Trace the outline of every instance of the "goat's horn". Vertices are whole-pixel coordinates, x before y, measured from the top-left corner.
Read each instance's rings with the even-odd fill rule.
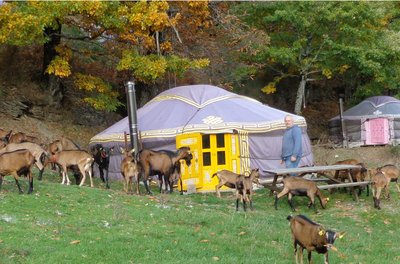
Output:
[[[337,252],[338,250],[335,246],[331,245],[330,244],[329,249],[330,249]]]

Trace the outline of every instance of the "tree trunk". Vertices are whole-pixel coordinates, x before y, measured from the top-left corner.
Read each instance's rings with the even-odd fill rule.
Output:
[[[296,99],[294,112],[298,115],[301,114],[302,106],[302,105],[304,98],[306,82],[306,76],[304,75],[303,74],[298,88]]]
[[[42,72],[43,80],[46,84],[47,88],[49,92],[49,105],[60,106],[63,98],[63,90],[60,78],[54,75],[49,75],[46,70],[51,62],[57,55],[56,48],[61,42],[61,24],[57,22],[57,28],[48,27],[44,29],[44,34],[50,39],[44,44],[43,49],[44,53],[43,58],[43,65]]]

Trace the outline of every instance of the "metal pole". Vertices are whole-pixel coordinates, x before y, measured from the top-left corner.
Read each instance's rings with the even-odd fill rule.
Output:
[[[136,99],[135,88],[135,84],[133,81],[128,81],[126,84],[127,90],[127,94],[128,116],[130,133],[131,149],[134,149],[136,154],[139,152],[138,145],[138,138],[137,117],[137,110]]]
[[[339,101],[340,113],[340,117],[341,125],[343,140],[343,147],[345,148],[349,147],[348,146],[347,136],[345,123],[343,116],[343,98],[340,97]]]

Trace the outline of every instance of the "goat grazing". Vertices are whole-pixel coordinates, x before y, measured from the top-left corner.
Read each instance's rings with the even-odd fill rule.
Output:
[[[127,151],[121,148],[121,153],[124,154],[124,158],[121,163],[120,168],[124,183],[124,191],[128,194],[131,190],[133,193],[133,180],[135,181],[136,185],[136,194],[138,195],[140,194],[139,189],[139,165],[136,161],[133,154],[134,153],[134,149],[130,151]]]
[[[324,263],[327,264],[329,263],[328,258],[328,250],[333,249],[331,250],[337,251],[337,248],[333,246],[334,243],[337,238],[341,238],[344,236],[344,232],[335,232],[331,230],[326,230],[320,225],[314,222],[305,216],[301,215],[293,216],[289,215],[286,219],[290,222],[290,226],[294,245],[294,252],[296,264],[300,263],[303,264],[303,250],[306,249],[308,253],[308,262],[311,263],[312,257],[312,251],[315,251],[320,254],[324,254]],[[297,247],[297,246],[299,246],[299,252]]]
[[[106,184],[106,188],[108,189],[110,188],[109,183],[108,177],[109,171],[110,156],[114,149],[114,147],[108,148],[110,147],[105,147],[100,144],[97,144],[92,147],[90,152],[91,152],[94,158],[94,164],[95,162],[98,166],[101,181]]]
[[[390,178],[387,177],[383,171],[382,172],[379,168],[375,170],[370,170],[371,178],[372,192],[374,203],[374,208],[381,209],[380,204],[380,198],[382,190],[385,190],[387,195],[388,199],[390,195],[389,192],[389,188]]]
[[[79,185],[80,187],[84,184],[86,177],[86,173],[89,174],[90,182],[90,186],[93,187],[92,170],[91,170],[94,159],[90,154],[85,151],[81,150],[64,150],[58,152],[51,156],[50,161],[56,163],[61,167],[63,179],[62,180],[62,184],[67,183],[65,184],[70,185],[70,182],[67,171],[68,167],[73,166],[77,166],[82,176],[82,179]]]
[[[190,147],[181,147],[175,152],[164,150],[156,151],[152,150],[144,149],[139,153],[139,161],[144,172],[143,180],[147,193],[151,194],[147,182],[150,176],[154,172],[160,173],[163,176],[166,183],[165,186],[166,191],[169,184],[170,192],[174,191],[173,190],[173,182],[169,180],[172,173],[173,173],[174,169],[176,163],[181,160],[185,160],[187,166],[190,166],[193,156],[190,151]]]
[[[6,146],[2,149],[0,149],[0,154],[7,152],[9,152],[22,149],[26,149],[30,151],[35,158],[35,164],[39,170],[39,174],[38,179],[41,180],[42,178],[43,172],[45,167],[44,164],[46,164],[49,158],[49,153],[37,144],[29,142],[25,142],[21,143],[11,143]]]
[[[33,177],[31,172],[31,168],[35,162],[35,158],[29,150],[23,149],[21,150],[16,150],[11,152],[7,152],[0,155],[0,190],[3,181],[3,177],[10,174],[14,177],[15,181],[20,193],[23,193],[18,181],[21,174],[24,174],[28,176],[29,184],[28,194],[32,193],[33,189]]]
[[[350,172],[351,177],[353,182],[359,182],[364,181],[367,176],[367,170],[364,163],[361,162],[355,159],[348,159],[340,161],[339,161],[333,164],[334,165],[359,165],[362,167],[359,169],[351,169]],[[343,182],[349,179],[347,171],[336,171],[334,175],[334,178],[339,180]],[[369,194],[369,185],[366,185],[367,197]],[[358,193],[358,195],[361,195],[361,192],[363,187],[356,187],[359,188]]]
[[[236,211],[240,210],[239,209],[239,202],[240,200],[243,204],[243,208],[245,212],[246,210],[246,202],[248,202],[252,211],[253,207],[252,205],[253,187],[253,183],[259,184],[259,168],[252,170],[249,176],[241,175],[239,175],[235,183],[237,195],[236,204]]]
[[[328,198],[325,198],[320,190],[317,186],[315,182],[305,179],[293,176],[289,176],[283,179],[284,189],[277,195],[275,191],[275,209],[277,209],[278,200],[283,196],[288,195],[288,202],[294,212],[295,210],[292,201],[292,195],[304,196],[308,196],[310,200],[308,207],[313,206],[314,210],[317,211],[315,205],[315,196],[317,196],[320,202],[322,208],[324,208],[329,200]]]

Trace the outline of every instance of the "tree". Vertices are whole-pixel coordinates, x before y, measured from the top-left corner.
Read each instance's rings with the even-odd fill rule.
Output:
[[[119,104],[118,95],[112,84],[116,75],[126,73],[141,83],[153,83],[163,78],[167,72],[172,71],[178,74],[182,74],[190,68],[199,68],[207,66],[209,60],[203,59],[192,59],[174,55],[173,51],[172,42],[168,40],[168,33],[179,37],[179,25],[184,22],[187,27],[186,20],[190,19],[195,24],[189,24],[194,28],[207,25],[207,2],[189,2],[172,4],[175,11],[171,12],[171,5],[166,1],[62,1],[58,2],[46,1],[29,1],[25,2],[4,2],[0,7],[0,43],[20,46],[43,45],[43,78],[46,83],[52,98],[51,103],[57,104],[61,102],[62,94],[61,83],[63,79],[68,78],[73,79],[76,87],[88,92],[88,96],[83,100],[98,109],[115,110]],[[181,14],[179,10],[183,10],[186,14]]]
[[[390,40],[398,39],[398,31],[393,31],[389,24],[399,15],[393,13],[395,3],[353,2],[273,2],[261,3],[243,3],[234,7],[235,14],[246,24],[266,32],[270,38],[270,46],[253,46],[252,53],[247,53],[242,58],[248,65],[256,65],[258,69],[270,71],[275,73],[275,79],[261,90],[266,93],[274,93],[279,82],[286,78],[295,78],[299,81],[294,112],[300,114],[305,98],[305,90],[309,82],[322,79],[348,75],[347,80],[351,80],[360,94],[368,94],[372,86],[376,90],[394,89],[394,84],[400,82],[398,73],[400,69],[398,42],[394,43]]]

